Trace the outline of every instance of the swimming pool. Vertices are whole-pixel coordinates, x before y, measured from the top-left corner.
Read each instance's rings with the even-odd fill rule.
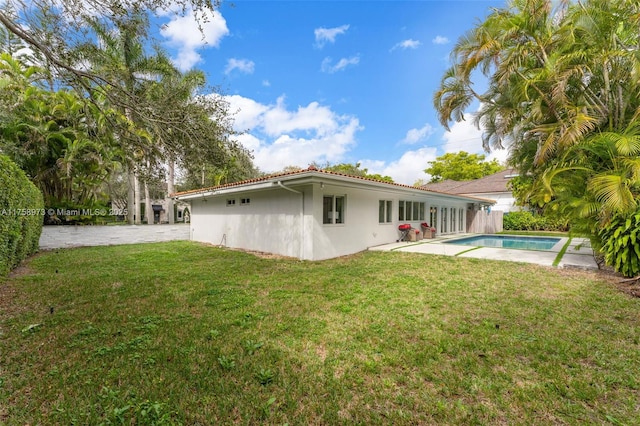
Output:
[[[534,237],[520,236],[498,235],[482,235],[446,241],[444,243],[453,244],[475,246],[505,248],[511,249],[532,250],[540,250],[547,251],[552,249],[562,238],[552,237]]]

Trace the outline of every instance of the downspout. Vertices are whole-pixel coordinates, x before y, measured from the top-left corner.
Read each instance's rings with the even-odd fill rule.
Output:
[[[301,234],[300,249],[300,259],[303,260],[305,259],[304,254],[305,254],[304,249],[305,240],[304,207],[304,193],[286,186],[280,181],[277,181],[278,186],[288,191],[301,195],[301,202],[300,219],[301,231],[300,229]]]

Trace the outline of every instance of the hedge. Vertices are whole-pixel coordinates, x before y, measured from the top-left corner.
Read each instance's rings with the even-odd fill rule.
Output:
[[[43,221],[44,203],[42,194],[19,167],[6,156],[0,154],[0,278],[4,277],[24,259],[38,250]]]
[[[569,229],[567,222],[549,217],[540,215],[527,211],[507,212],[503,217],[503,230],[532,231],[566,231]]]

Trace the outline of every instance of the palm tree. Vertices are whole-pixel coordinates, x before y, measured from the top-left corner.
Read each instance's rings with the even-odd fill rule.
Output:
[[[5,97],[0,104],[0,114],[3,118],[1,127],[0,149],[14,160],[27,174],[42,192],[48,205],[53,206],[63,202],[76,205],[99,200],[100,187],[113,167],[114,145],[109,133],[105,128],[102,118],[105,111],[101,111],[93,104],[88,104],[73,92],[66,91],[50,92],[36,84],[46,79],[46,73],[36,67],[27,67],[4,53],[0,59],[0,82]]]
[[[445,127],[453,120],[460,120],[473,101],[482,103],[474,121],[484,130],[483,140],[486,148],[509,146],[510,162],[534,181],[528,198],[547,212],[561,214],[571,220],[572,230],[590,235],[594,246],[604,246],[600,230],[617,217],[632,215],[638,208],[640,193],[639,169],[640,97],[640,3],[623,0],[587,0],[576,2],[561,2],[555,10],[551,0],[512,0],[506,9],[497,9],[459,41],[453,52],[453,65],[444,76],[433,100]],[[474,91],[472,77],[479,71],[488,79],[488,89],[480,94]]]
[[[486,149],[506,146],[510,148],[510,161],[524,173],[541,174],[554,158],[562,158],[564,152],[593,134],[608,131],[625,131],[640,104],[638,95],[640,87],[640,58],[637,53],[640,40],[637,29],[640,25],[640,6],[634,2],[599,0],[572,3],[563,1],[553,10],[551,0],[512,0],[507,8],[494,10],[487,19],[458,41],[452,53],[453,65],[444,75],[439,89],[433,97],[442,123],[446,128],[451,120],[460,120],[473,101],[482,103],[474,121],[484,130],[483,141]],[[477,70],[488,78],[488,89],[482,93],[474,92],[472,77]]]
[[[147,99],[147,93],[155,81],[176,72],[168,57],[161,52],[149,56],[145,51],[143,43],[148,23],[143,15],[130,15],[115,21],[117,30],[113,31],[94,19],[89,22],[100,40],[99,44],[87,44],[80,50],[83,57],[90,61],[93,70],[120,87],[115,92],[110,94],[111,98],[115,96],[121,98],[117,104],[123,106],[122,112],[130,124],[117,129],[118,138],[125,154],[123,161],[126,165],[129,185],[128,194],[128,223],[141,224],[140,169],[160,155],[161,150],[154,142],[153,134],[148,130],[159,127],[154,126],[154,108],[147,102],[146,114],[140,114],[140,106],[129,106],[134,100],[138,101]],[[147,213],[150,212],[149,199],[146,198]],[[147,185],[146,179],[142,184]]]

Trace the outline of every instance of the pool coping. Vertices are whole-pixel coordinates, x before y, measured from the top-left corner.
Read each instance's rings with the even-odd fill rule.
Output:
[[[548,251],[485,247],[464,245],[446,244],[445,241],[466,237],[483,235],[485,234],[467,234],[440,236],[434,239],[428,239],[415,242],[398,242],[372,247],[368,250],[377,251],[395,251],[474,258],[539,264],[546,266],[562,268],[597,269],[598,267],[592,252],[589,240],[584,238],[558,237],[562,239]],[[562,252],[566,245],[566,251]]]
[[[556,239],[558,240],[553,246],[548,249],[519,249],[513,248],[513,250],[523,251],[521,250],[531,251],[554,252],[558,254],[571,239],[570,237],[564,237],[558,236],[554,237],[544,236],[528,236],[505,234],[465,234],[463,235],[458,235],[451,238],[444,239],[442,242],[446,244],[454,244],[455,241],[471,238],[494,237],[510,237],[533,238],[543,238]],[[458,244],[464,246],[478,248],[494,248],[509,249],[511,248],[495,247],[491,247],[469,244]]]

